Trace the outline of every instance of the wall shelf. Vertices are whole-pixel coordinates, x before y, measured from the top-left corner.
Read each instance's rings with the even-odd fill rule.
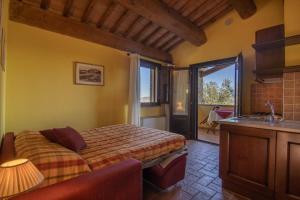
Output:
[[[288,46],[300,44],[300,35],[294,35],[296,36],[292,36],[285,38],[285,46]]]
[[[283,68],[283,72],[287,73],[290,72],[300,72],[300,65],[295,65],[297,66],[288,66]]]
[[[276,40],[274,41],[261,43],[257,44],[253,44],[252,47],[256,50],[263,50],[276,48],[280,48],[285,46],[285,42],[283,38],[282,40]]]
[[[283,73],[296,72],[300,72],[300,65],[296,65],[298,66],[292,66],[280,67],[276,67],[268,69],[257,70],[253,70],[253,74],[254,73],[257,75],[282,75]]]
[[[268,42],[253,44],[252,47],[257,50],[263,50],[275,48],[280,48],[285,46],[289,46],[293,45],[300,44],[300,35],[296,35],[294,36],[286,37],[286,38],[278,40],[276,40]]]

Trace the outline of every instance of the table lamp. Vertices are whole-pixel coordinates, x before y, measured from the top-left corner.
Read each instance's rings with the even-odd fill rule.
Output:
[[[25,192],[37,186],[43,182],[44,178],[43,176],[35,166],[27,159],[18,159],[3,163],[0,166],[0,185],[1,183],[0,191],[0,199],[8,198],[20,193]]]

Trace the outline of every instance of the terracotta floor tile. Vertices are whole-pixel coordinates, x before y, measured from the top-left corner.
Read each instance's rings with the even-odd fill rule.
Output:
[[[148,183],[144,182],[144,200],[205,200],[242,200],[247,199],[222,188],[221,180],[218,176],[219,168],[219,146],[197,141],[188,141],[187,143],[189,152],[187,160],[186,174],[185,179],[181,181],[174,186],[162,191]]]

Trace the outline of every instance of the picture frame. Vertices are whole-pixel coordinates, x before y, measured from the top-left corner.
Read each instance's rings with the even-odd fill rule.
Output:
[[[85,63],[79,62],[75,62],[75,84],[80,85],[89,85],[100,86],[104,86],[104,66],[100,65]]]

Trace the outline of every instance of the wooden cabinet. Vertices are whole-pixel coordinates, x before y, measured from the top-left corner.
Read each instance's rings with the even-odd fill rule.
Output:
[[[276,131],[228,125],[221,125],[220,162],[220,172],[223,183],[223,187],[244,195],[254,199],[274,199],[275,171]]]
[[[277,132],[277,146],[276,177],[276,199],[293,200],[300,200],[300,134],[289,133],[283,132]]]
[[[300,134],[262,129],[239,126],[222,124],[221,126],[220,145],[220,174],[222,179],[223,187],[256,200],[263,199],[290,200],[300,200]]]
[[[275,78],[282,77],[283,73],[283,68],[285,64],[285,59],[284,36],[285,38],[284,29],[284,24],[279,25],[263,29],[256,32],[256,42],[253,46],[256,51],[256,68],[255,72],[258,79]]]

